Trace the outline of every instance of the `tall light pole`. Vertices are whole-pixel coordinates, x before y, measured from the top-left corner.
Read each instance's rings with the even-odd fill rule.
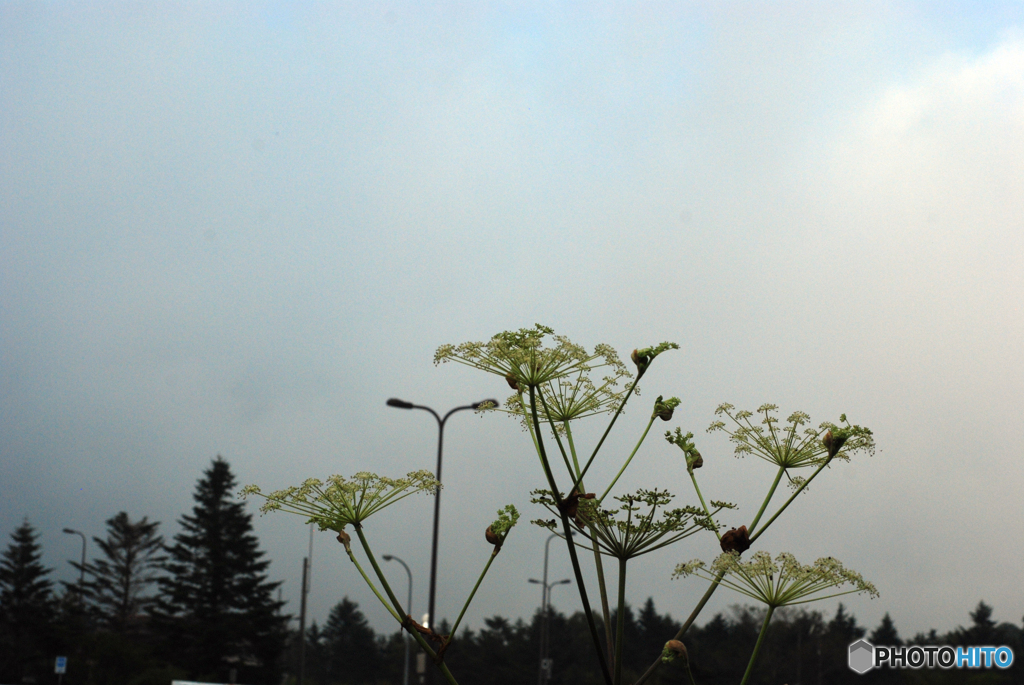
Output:
[[[412,616],[412,589],[413,581],[411,571],[405,562],[401,559],[392,555],[385,554],[382,558],[386,561],[396,560],[404,567],[408,577],[408,594],[407,605],[405,608],[407,614]],[[403,685],[409,685],[409,670],[410,666],[409,657],[410,646],[408,633],[404,631],[403,635],[405,648],[405,660],[403,681]]]
[[[82,537],[82,550],[80,568],[79,595],[79,602],[83,602],[84,582],[84,576],[86,560],[86,536],[82,532],[68,528],[64,528],[62,533],[69,534],[78,535]]]
[[[555,586],[572,583],[570,579],[565,579],[547,584],[543,583],[535,579],[529,579],[529,583],[542,584],[544,592],[544,602],[542,612],[542,626],[540,644],[540,665],[538,679],[538,685],[544,685],[550,678],[550,668],[547,663],[548,659],[549,618],[550,594],[551,589]]]
[[[542,624],[540,644],[540,666],[538,678],[538,685],[543,685],[546,680],[545,674],[544,661],[547,657],[548,608],[550,588],[554,585],[565,584],[571,582],[567,579],[550,584],[547,583],[548,571],[549,546],[552,539],[560,536],[556,534],[550,534],[545,543],[545,550],[543,572],[543,580],[539,581],[531,578],[528,582],[542,585]]]
[[[437,458],[436,479],[440,484],[441,480],[443,437],[444,426],[448,418],[456,412],[464,410],[477,409],[486,404],[496,407],[500,406],[498,400],[490,399],[479,402],[454,408],[447,412],[442,418],[430,407],[415,404],[395,398],[387,399],[387,406],[403,409],[421,409],[429,412],[437,420],[439,431]],[[439,527],[440,485],[435,490],[435,506],[434,511],[428,610],[430,628],[433,629],[437,622],[435,615],[436,579]],[[428,671],[428,679],[432,679],[432,672]]]

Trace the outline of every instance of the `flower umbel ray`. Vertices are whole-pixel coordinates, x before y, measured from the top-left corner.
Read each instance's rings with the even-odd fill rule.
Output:
[[[602,378],[599,385],[590,378],[588,369],[583,369],[571,374],[540,384],[537,389],[537,411],[540,421],[544,423],[551,422],[557,426],[573,420],[602,413],[613,413],[620,407],[625,397],[625,391],[618,384],[633,377],[622,364],[612,367],[610,374]],[[505,411],[521,419],[525,426],[531,419],[533,409],[529,403],[529,396],[517,392],[505,401]]]
[[[738,552],[728,552],[721,555],[708,568],[703,561],[694,560],[676,567],[673,578],[695,575],[713,581],[723,572],[721,584],[773,608],[801,604],[851,593],[867,593],[874,598],[879,594],[874,585],[866,580],[858,573],[843,566],[841,562],[831,557],[820,558],[811,565],[801,565],[791,553],[780,553],[774,561],[767,552],[758,551],[746,562],[741,561]]]
[[[600,508],[594,499],[580,499],[574,516],[577,534],[596,543],[603,554],[621,559],[630,559],[666,546],[704,529],[714,528],[714,522],[701,508],[689,506],[668,510],[664,510],[674,496],[663,490],[639,490],[635,493],[614,498],[622,504],[619,508],[609,510]],[[549,491],[536,490],[532,502],[542,504],[557,515],[557,506]],[[536,520],[534,524],[554,530],[558,527],[552,521]],[[717,506],[711,514],[717,513],[723,507]],[[659,507],[664,511],[656,518]]]
[[[339,475],[331,475],[326,482],[313,478],[308,479],[299,486],[291,486],[265,495],[257,485],[249,485],[242,489],[240,496],[258,495],[266,500],[260,509],[263,514],[279,510],[308,517],[307,523],[316,523],[321,530],[332,530],[341,533],[346,525],[351,524],[358,527],[362,521],[378,511],[418,491],[433,495],[441,485],[428,470],[409,472],[404,478],[394,479],[367,472],[359,472],[349,479]]]
[[[874,455],[875,444],[871,430],[848,422],[845,414],[840,415],[840,424],[822,422],[817,429],[811,428],[799,430],[811,420],[805,412],[795,411],[788,417],[786,426],[780,426],[775,413],[779,407],[772,404],[763,404],[756,412],[764,417],[759,424],[750,421],[756,414],[746,410],[737,411],[732,404],[723,403],[716,409],[715,414],[727,416],[731,421],[732,426],[721,420],[713,422],[707,430],[711,432],[722,430],[728,434],[735,445],[735,456],[741,457],[751,454],[787,469],[808,466],[817,466],[834,458],[848,461],[853,453],[862,451]],[[831,457],[829,448],[822,439],[829,434],[841,447]]]
[[[626,374],[625,368],[613,349],[606,345],[597,345],[592,354],[563,336],[555,335],[553,329],[536,323],[534,327],[499,333],[486,342],[468,342],[458,345],[446,344],[437,349],[434,359],[435,365],[453,361],[505,377],[509,384],[517,391],[524,391],[531,386],[536,387],[553,380],[602,366],[613,367],[613,377]],[[550,335],[554,343],[553,347],[545,347],[544,341]],[[602,360],[594,365],[595,360]]]

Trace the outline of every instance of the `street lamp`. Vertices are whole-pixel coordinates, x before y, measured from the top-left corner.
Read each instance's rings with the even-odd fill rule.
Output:
[[[80,569],[79,594],[79,600],[81,603],[84,589],[84,575],[86,560],[86,536],[82,532],[68,528],[64,528],[62,533],[69,534],[78,535],[82,537],[82,549]]]
[[[411,571],[405,562],[401,559],[392,555],[386,554],[381,557],[386,561],[397,561],[404,567],[408,577],[408,597],[406,609],[406,613],[411,616],[412,614],[412,589],[413,581]],[[403,685],[409,685],[409,669],[410,665],[409,658],[410,645],[408,632],[403,631],[405,647],[405,660],[403,681]]]
[[[547,657],[548,609],[550,593],[550,588],[556,585],[567,584],[571,581],[567,579],[550,584],[547,583],[549,548],[551,540],[560,536],[554,533],[549,535],[545,543],[545,549],[543,573],[543,581],[532,579],[528,582],[542,585],[542,628],[540,644],[540,660],[541,664],[538,677],[538,685],[543,685],[546,679],[545,674],[544,662]],[[570,530],[570,535],[574,534]]]
[[[485,405],[496,407],[501,406],[497,400],[489,399],[479,402],[454,408],[447,412],[442,419],[432,408],[393,398],[386,400],[386,406],[403,409],[420,409],[430,412],[438,423],[439,432],[438,443],[436,478],[439,484],[435,491],[435,499],[429,593],[428,607],[429,623],[428,627],[433,629],[435,622],[436,577],[439,528],[440,489],[442,460],[443,432],[446,421],[455,412],[471,409],[475,410]],[[427,678],[433,678],[431,673]]]
[[[550,677],[550,666],[548,656],[549,620],[550,593],[552,588],[557,585],[570,584],[571,579],[565,579],[547,584],[535,579],[529,579],[529,583],[539,584],[543,584],[544,602],[542,610],[542,623],[540,653],[541,651],[538,681],[538,685],[544,685]]]

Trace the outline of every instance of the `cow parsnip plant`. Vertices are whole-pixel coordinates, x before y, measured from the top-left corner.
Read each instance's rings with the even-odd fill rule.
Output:
[[[733,514],[734,504],[704,498],[696,472],[705,465],[691,432],[667,431],[664,438],[683,452],[685,470],[694,490],[695,502],[668,508],[673,496],[665,490],[647,489],[616,495],[613,489],[639,452],[656,420],[670,421],[681,400],[658,396],[631,452],[606,471],[616,474],[596,488],[588,474],[628,402],[639,395],[638,384],[658,357],[679,347],[670,341],[632,351],[633,372],[608,345],[597,345],[592,352],[538,323],[535,327],[502,332],[485,341],[440,346],[435,355],[435,365],[456,362],[498,376],[514,392],[501,409],[522,423],[535,451],[545,485],[533,492],[532,502],[543,506],[552,518],[537,518],[533,523],[556,532],[566,544],[597,660],[605,685],[623,685],[624,623],[627,564],[643,555],[697,535],[715,534],[724,553],[709,565],[697,560],[677,566],[675,577],[698,577],[710,584],[677,634],[669,639],[634,685],[644,684],[664,661],[685,660],[687,677],[693,683],[682,638],[720,585],[765,603],[769,607],[741,685],[748,681],[774,608],[854,592],[877,595],[874,586],[829,556],[805,567],[785,552],[773,559],[764,551],[755,551],[746,563],[741,557],[820,474],[836,460],[847,461],[857,453],[874,454],[873,433],[840,417],[839,423],[824,422],[813,428],[808,415],[797,410],[780,423],[775,405],[765,404],[753,412],[721,404],[708,431],[727,432],[738,457],[755,456],[777,468],[759,508],[748,524],[730,528],[714,517]],[[264,512],[280,510],[301,514],[322,530],[335,530],[353,565],[402,628],[411,633],[449,683],[458,685],[443,659],[468,606],[520,513],[509,504],[485,531],[492,550],[449,635],[439,635],[408,617],[377,564],[362,526],[367,516],[416,492],[432,493],[439,485],[427,471],[392,480],[363,472],[348,480],[334,475],[325,483],[315,480],[264,495],[257,486],[247,486],[242,494],[265,496]],[[607,415],[607,426],[592,448],[579,445],[572,429],[575,421]],[[617,574],[615,598],[619,621],[613,629],[611,601],[604,560],[614,558]],[[347,526],[355,529],[361,548],[384,592],[380,592],[353,552]],[[794,492],[773,507],[783,475]],[[583,564],[593,563],[597,583],[585,582]],[[799,468],[811,472],[805,477],[791,473]],[[591,604],[595,590],[600,607]]]

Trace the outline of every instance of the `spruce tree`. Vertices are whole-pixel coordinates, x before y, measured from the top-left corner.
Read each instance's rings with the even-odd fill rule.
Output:
[[[11,536],[13,541],[2,555],[0,562],[0,682],[21,682],[24,677],[30,677],[45,671],[41,665],[48,657],[53,637],[51,620],[56,607],[52,592],[52,582],[45,577],[53,571],[44,567],[41,562],[41,549],[37,541],[38,536],[26,518]]]
[[[164,538],[156,533],[160,522],[149,522],[146,517],[133,523],[126,512],[121,512],[106,521],[108,534],[105,540],[98,537],[92,538],[107,558],[97,558],[84,567],[85,575],[90,578],[84,585],[85,597],[99,626],[122,635],[136,627],[146,608],[154,599],[146,596],[146,591],[157,581],[158,571],[168,557],[162,555]],[[81,570],[81,563],[71,562],[75,568]]]
[[[882,619],[880,624],[870,635],[868,639],[874,645],[884,646],[901,645],[902,641],[900,639],[894,622],[887,611]]]
[[[288,616],[279,614],[284,603],[273,600],[273,592],[281,583],[268,581],[265,571],[269,565],[252,530],[252,516],[246,512],[244,503],[234,501],[235,480],[226,461],[218,456],[200,479],[193,497],[196,503],[190,516],[185,514],[178,520],[183,531],[174,537],[174,545],[168,548],[169,560],[164,566],[167,575],[159,580],[161,590],[152,612],[154,623],[164,637],[169,659],[187,669],[194,680],[228,682],[230,670],[235,668],[237,683],[278,683],[279,659],[286,645]]]
[[[348,683],[355,685],[371,684],[375,682],[379,666],[379,653],[375,633],[356,603],[351,601],[347,596],[332,608],[322,633],[324,648],[328,655],[328,672],[329,682]]]

